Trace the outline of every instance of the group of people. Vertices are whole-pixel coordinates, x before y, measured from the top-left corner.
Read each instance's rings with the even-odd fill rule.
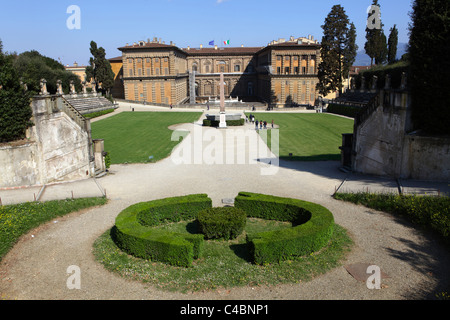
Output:
[[[249,116],[246,116],[246,122],[250,122],[255,124],[255,129],[257,130],[259,126],[259,129],[267,129],[267,125],[268,125],[267,121],[259,120],[261,121],[256,120],[254,115],[250,114]],[[271,125],[273,129],[274,127],[274,121],[272,119]]]

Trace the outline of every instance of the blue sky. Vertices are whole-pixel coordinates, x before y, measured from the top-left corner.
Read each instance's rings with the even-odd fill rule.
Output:
[[[74,60],[81,64],[87,64],[90,56],[89,47],[91,39],[106,49],[108,59],[122,54],[117,48],[126,44],[155,37],[161,38],[168,43],[172,41],[179,47],[197,47],[201,44],[207,46],[209,41],[215,40],[217,44],[230,39],[230,46],[265,46],[273,39],[305,36],[312,35],[320,41],[322,34],[321,26],[333,5],[338,4],[343,6],[350,20],[355,23],[358,34],[357,43],[361,50],[364,46],[367,9],[371,4],[372,0],[210,0],[131,0],[127,1],[85,0],[23,0],[19,1],[3,1],[0,11],[0,35],[5,51],[20,53],[29,50],[36,50],[65,64],[73,64]],[[396,23],[399,30],[399,42],[407,43],[412,0],[380,0],[382,19],[387,36],[391,27]],[[70,30],[65,23],[71,15],[66,9],[71,5],[77,5],[81,12],[81,28]]]

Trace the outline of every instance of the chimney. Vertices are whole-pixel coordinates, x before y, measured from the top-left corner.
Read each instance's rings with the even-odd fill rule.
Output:
[[[163,43],[162,42],[162,38],[159,38],[159,44]]]
[[[217,44],[216,46],[215,44],[215,50],[219,49],[218,48]]]
[[[170,41],[170,45],[173,45],[173,43],[174,42]]]
[[[242,47],[244,47],[243,43],[241,46]]]
[[[204,48],[203,47],[202,43],[201,45],[200,43],[200,49]]]
[[[189,47],[188,45],[187,50],[190,50],[190,46]]]

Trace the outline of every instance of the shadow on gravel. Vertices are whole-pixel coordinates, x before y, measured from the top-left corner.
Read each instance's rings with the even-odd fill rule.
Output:
[[[409,300],[436,299],[436,294],[443,291],[448,291],[450,288],[450,275],[449,271],[450,257],[450,249],[448,245],[444,243],[439,237],[427,231],[416,230],[419,234],[423,235],[424,239],[422,243],[416,243],[408,239],[393,236],[394,239],[402,243],[405,249],[401,249],[385,248],[389,254],[399,260],[406,262],[418,272],[431,279],[435,279],[437,285],[434,287],[429,287],[428,284],[420,284],[411,291],[404,294],[404,297]]]

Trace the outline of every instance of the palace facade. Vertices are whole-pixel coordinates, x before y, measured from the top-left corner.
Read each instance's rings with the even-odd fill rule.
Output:
[[[176,105],[192,101],[191,96],[195,95],[195,103],[202,103],[213,97],[218,98],[220,93],[220,73],[224,73],[225,85],[225,96],[244,101],[264,101],[275,107],[298,105],[314,105],[319,96],[316,87],[318,81],[317,68],[320,61],[320,44],[311,37],[305,38],[278,39],[263,47],[220,47],[216,46],[193,48],[188,47],[181,49],[172,43],[166,44],[160,39],[142,41],[119,48],[122,53],[122,57],[111,59],[115,66],[116,78],[120,79],[113,90],[118,98],[155,104]],[[121,60],[122,66],[118,65]]]

